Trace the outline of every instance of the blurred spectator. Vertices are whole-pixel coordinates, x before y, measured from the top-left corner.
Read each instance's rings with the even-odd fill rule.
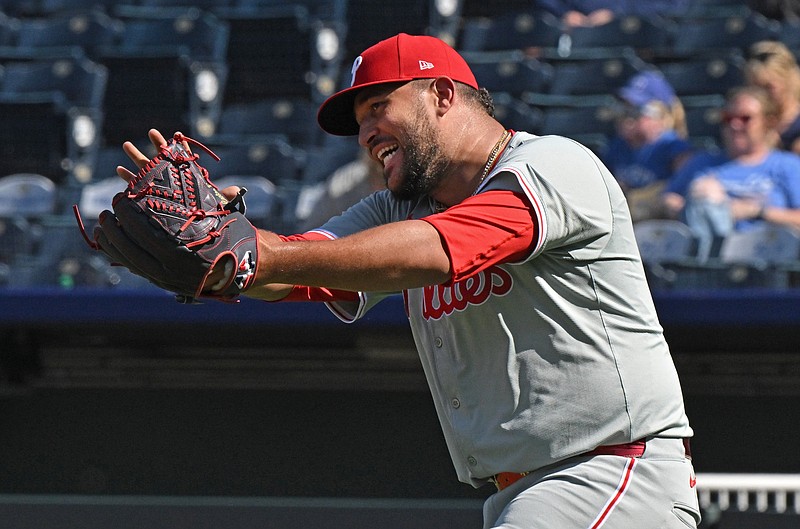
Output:
[[[537,8],[550,13],[559,18],[565,27],[594,26],[606,24],[615,18],[615,10],[622,2],[607,0],[536,0],[534,3]]]
[[[800,0],[749,0],[748,5],[752,10],[763,15],[768,18],[780,21],[784,21],[792,23],[800,22]]]
[[[633,76],[617,94],[622,103],[617,121],[617,133],[601,156],[622,187],[627,197],[634,221],[665,216],[661,197],[667,182],[692,154],[692,146],[687,140],[687,130],[683,105],[666,79],[658,71],[648,71]]]
[[[575,27],[597,26],[609,23],[617,16],[631,15],[650,16],[665,14],[676,14],[685,11],[689,4],[689,0],[640,0],[636,2],[625,0],[533,0],[534,8],[550,13],[559,18],[566,28]]]
[[[320,226],[334,216],[338,215],[363,198],[372,193],[386,188],[381,165],[376,162],[369,157],[368,151],[362,149],[357,158],[335,170],[325,181],[312,189],[308,189],[298,202],[298,209],[297,214],[300,232],[311,230]]]
[[[728,96],[723,115],[721,134],[725,152],[705,152],[697,154],[676,174],[667,187],[664,197],[665,203],[671,212],[688,224],[698,238],[698,255],[702,260],[713,255],[722,239],[731,231],[748,230],[764,221],[800,227],[800,155],[774,149],[775,124],[778,118],[777,107],[767,91],[758,86],[745,86],[733,90]]]
[[[781,42],[773,41],[761,41],[753,45],[749,51],[749,58],[746,63],[744,70],[745,77],[748,83],[765,88],[778,106],[779,118],[776,126],[780,136],[780,148],[800,153],[800,68],[793,53]]]

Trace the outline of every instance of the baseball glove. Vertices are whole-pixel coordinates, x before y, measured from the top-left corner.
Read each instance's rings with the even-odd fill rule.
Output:
[[[81,232],[90,246],[105,253],[112,263],[122,265],[160,287],[175,293],[178,302],[191,303],[202,296],[231,302],[253,283],[256,275],[258,259],[257,230],[245,217],[244,188],[229,202],[211,181],[207,170],[198,163],[199,155],[190,151],[189,144],[197,145],[218,161],[218,156],[200,143],[177,132],[159,151],[128,183],[127,188],[112,199],[113,212],[106,210],[101,213],[92,238],[88,236],[77,207],[73,207]],[[210,272],[220,267],[226,270],[225,278],[214,285],[208,285]]]

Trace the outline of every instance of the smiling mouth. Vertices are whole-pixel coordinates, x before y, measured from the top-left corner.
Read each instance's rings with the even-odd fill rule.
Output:
[[[399,150],[399,146],[395,144],[382,148],[376,155],[379,161],[385,166],[389,159]]]

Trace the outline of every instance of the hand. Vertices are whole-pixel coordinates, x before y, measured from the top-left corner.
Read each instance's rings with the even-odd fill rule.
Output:
[[[136,165],[140,169],[149,162],[149,158],[144,154],[130,141],[123,142],[123,150]],[[156,149],[167,143],[163,135],[156,129],[150,129],[148,135],[151,142]],[[231,186],[220,190],[223,195],[229,200],[234,199],[240,190],[239,186]],[[122,166],[118,166],[116,169],[117,174],[126,181],[128,181],[135,176],[133,172]],[[187,150],[191,150],[188,144],[184,141],[184,146]]]
[[[198,296],[232,300],[252,285],[257,272],[258,256],[258,232],[244,216],[243,202],[227,203],[240,189],[236,187],[228,188],[224,197],[210,179],[209,173],[198,161],[199,157],[190,151],[189,144],[196,145],[212,157],[218,159],[212,151],[197,141],[176,132],[168,142],[157,129],[151,129],[147,135],[159,153],[151,160],[130,142],[123,143],[123,150],[139,169],[136,174],[122,166],[117,167],[117,174],[129,183],[127,190],[117,194],[112,203],[113,211],[103,211],[94,233],[93,247],[106,253],[112,262],[120,264],[164,289],[177,293],[179,298],[192,300]]]
[[[700,177],[693,181],[690,187],[690,194],[692,198],[699,200],[706,200],[715,204],[720,204],[729,200],[727,192],[719,180],[713,176]]]
[[[132,142],[128,141],[123,143],[123,150],[136,165],[140,169],[149,162],[149,158],[140,151]],[[150,140],[156,149],[165,144],[166,141],[162,134],[156,129],[150,129],[148,135]],[[123,166],[118,166],[116,169],[117,174],[127,182],[136,175]]]
[[[757,219],[762,217],[764,212],[764,205],[762,201],[754,199],[735,199],[731,201],[731,210],[732,214],[735,219]]]

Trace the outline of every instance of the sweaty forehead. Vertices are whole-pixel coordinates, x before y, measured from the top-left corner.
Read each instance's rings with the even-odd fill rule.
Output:
[[[378,85],[368,86],[359,91],[355,98],[354,103],[356,107],[365,102],[365,101],[374,97],[378,97],[385,96],[389,94],[405,83],[384,83]]]
[[[359,91],[355,97],[353,106],[355,117],[357,122],[360,122],[359,115],[359,108],[372,99],[388,97],[393,92],[406,83],[407,82],[400,82],[398,83],[385,83],[366,87]]]

